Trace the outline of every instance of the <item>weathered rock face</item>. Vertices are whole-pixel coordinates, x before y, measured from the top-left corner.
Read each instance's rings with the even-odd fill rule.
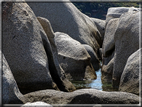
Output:
[[[142,91],[139,87],[139,83],[140,79],[138,78],[140,78],[139,73],[140,69],[140,65],[142,65],[142,63],[140,63],[140,59],[142,58],[142,54],[139,53],[142,52],[142,49],[139,49],[139,50],[133,53],[128,59],[122,74],[120,81],[119,90],[122,91],[128,92],[136,94],[139,94],[141,91],[142,93]]]
[[[94,89],[83,89],[72,92],[70,92],[68,93],[59,91],[51,90],[45,90],[29,93],[23,96],[28,100],[23,103],[30,102],[41,101],[46,102],[50,104],[139,104],[139,96],[137,96],[137,95],[125,92],[107,92]]]
[[[121,16],[119,20],[119,24],[115,33],[114,39],[115,41],[115,50],[114,61],[113,78],[113,86],[117,88],[119,85],[121,75],[125,66],[127,60],[129,56],[139,48],[139,23],[140,23],[139,19],[140,15],[140,10],[139,12],[135,11],[137,12],[129,12],[125,14],[121,15]]]
[[[102,51],[103,57],[107,57],[111,55],[115,49],[115,44],[114,40],[115,32],[119,23],[119,18],[114,18],[116,19],[111,19],[108,23],[105,30],[104,41],[103,40]]]
[[[122,14],[132,11],[139,11],[139,8],[129,7],[112,7],[108,9],[106,17],[106,26],[107,24],[111,19],[115,18],[119,18]]]
[[[83,44],[81,44],[77,41],[73,39],[68,35],[64,33],[57,32],[55,33],[55,37],[54,39],[58,50],[58,54],[63,56],[68,57],[79,60],[83,60],[87,59],[88,60],[90,59],[90,55],[88,53],[82,45]]]
[[[100,33],[92,20],[87,16],[82,13],[69,1],[69,2],[51,3],[28,3],[33,10],[36,15],[36,16],[40,16],[45,18],[49,20],[53,28],[53,31],[56,32],[63,32],[67,34],[74,39],[78,41],[82,44],[87,44],[91,46],[95,51],[96,53],[102,44],[102,39],[100,35]]]
[[[55,59],[53,54],[50,43],[41,25],[35,16],[33,12],[29,6],[25,3],[4,3],[3,7],[3,31],[2,29],[3,35],[3,51],[5,56],[7,60],[19,87],[20,90],[23,91],[29,92],[37,90],[46,89],[51,89],[56,88],[57,90],[57,86],[60,90],[65,91],[74,90],[73,85],[62,75],[58,75],[62,73],[59,70],[59,64],[57,67],[56,57]]]
[[[91,57],[91,62],[93,67],[95,71],[99,70],[101,67],[99,60],[97,56],[92,47],[86,44],[82,44],[85,48]]]
[[[90,61],[90,56],[83,46],[77,41],[73,39],[69,36],[66,34],[57,32],[55,33],[55,37],[54,39],[56,43],[57,48],[59,57],[59,61],[62,67],[65,71],[68,78],[75,80],[83,80],[85,77],[86,79],[85,74],[90,72],[92,77],[92,78],[89,79],[95,79],[96,77],[95,71],[94,70]]]
[[[107,24],[110,20],[114,18],[118,18],[124,13],[128,12],[129,11],[129,7],[111,7],[113,8],[109,8],[107,12],[106,19],[106,26]]]
[[[139,19],[136,19],[140,17],[139,16],[134,18],[133,19],[133,22],[130,21],[132,18],[129,17],[133,16],[132,17],[134,16],[131,14],[139,11],[139,9],[138,8],[130,7],[132,8],[124,7],[118,7],[116,8],[109,8],[107,13],[106,20],[106,26],[104,38],[102,49],[103,58],[102,61],[103,64],[102,69],[102,73],[108,75],[109,79],[110,78],[112,74],[109,76],[110,70],[113,70],[113,80],[116,81],[116,79],[115,76],[119,78],[120,80],[121,74],[125,65],[125,63],[121,63],[123,62],[126,62],[130,54],[132,54],[134,51],[138,49],[138,44],[137,42],[136,47],[135,49],[131,49],[132,47],[127,44],[128,40],[130,45],[133,42],[131,42],[133,37],[136,36],[137,40],[139,39],[137,35],[139,33],[138,28]],[[119,80],[117,80],[117,81],[118,82],[113,82],[114,87],[117,88],[119,85]],[[116,65],[117,69],[114,67],[113,67],[114,65],[111,60],[114,56],[117,57],[117,60],[115,60],[115,57],[113,63],[115,63],[115,67]],[[117,50],[119,50],[120,54],[120,56],[119,57],[116,51]],[[130,52],[127,53],[127,51],[123,48],[129,47],[129,50],[128,48],[126,49]],[[121,44],[117,42],[116,44],[116,41],[120,41],[124,43]],[[132,27],[133,24],[138,27],[132,28]],[[123,64],[122,66],[118,66],[118,63]],[[122,62],[119,62],[119,58],[122,61]],[[125,18],[126,16],[129,20],[127,20]],[[133,52],[131,53],[130,51],[133,50]],[[132,36],[129,38],[130,34]],[[118,71],[120,73],[115,73]],[[138,21],[136,23],[135,19],[136,20]],[[133,30],[134,28],[135,30],[135,31]],[[114,45],[118,44],[117,45],[117,46]],[[108,73],[108,74],[105,73],[109,72]],[[128,25],[127,27],[125,26]],[[123,55],[122,53],[123,50]],[[107,71],[108,69],[109,71]],[[112,73],[112,71],[110,72]],[[127,23],[129,24],[126,24]],[[126,45],[128,46],[125,46]],[[109,62],[110,61],[112,62]],[[112,68],[109,68],[110,67]],[[105,79],[105,76],[104,77]],[[129,53],[129,55],[128,54]]]
[[[102,80],[104,81],[108,81],[112,80],[113,66],[114,61],[113,59],[115,51],[115,44],[114,40],[115,32],[119,23],[119,18],[113,18],[115,19],[111,19],[108,23],[106,27],[105,32],[103,44],[102,49],[102,65],[103,63],[102,68],[102,75],[103,73],[102,78],[103,76]]]
[[[53,82],[49,72],[48,61],[48,59],[46,55],[46,52],[43,45],[42,36],[46,38],[46,35],[40,24],[32,11],[29,6],[25,3],[4,3],[3,6],[3,22],[2,27],[3,27],[2,31],[3,35],[2,34],[3,44],[3,52],[6,58],[13,73],[15,79],[20,89],[33,90],[44,89],[49,88],[53,88]]]
[[[22,95],[19,90],[16,82],[11,71],[7,62],[3,54],[2,67],[2,103],[5,104],[16,104],[14,103],[18,104],[23,102],[21,100],[20,102],[20,98],[22,97]]]
[[[90,57],[89,55],[83,46],[77,41],[73,39],[68,35],[64,33],[58,32],[54,33],[51,26],[49,21],[47,19],[40,17],[38,17],[39,22],[40,22],[44,29],[49,39],[55,56],[59,58],[56,59],[59,59],[59,62],[61,66],[65,72],[67,76],[67,78],[75,80],[81,80],[85,77],[85,73],[87,69],[88,71],[86,72],[92,72],[91,76],[93,76],[93,72],[95,74],[95,72],[91,65],[90,61]],[[97,77],[94,75],[95,79]],[[90,70],[92,71],[89,71]]]

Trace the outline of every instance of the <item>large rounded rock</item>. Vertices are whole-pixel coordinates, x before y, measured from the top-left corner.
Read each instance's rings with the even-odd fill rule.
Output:
[[[140,67],[142,64],[142,62],[139,60],[142,58],[142,54],[140,54],[142,51],[142,49],[139,49],[139,50],[133,53],[128,59],[122,74],[120,81],[119,90],[122,91],[128,92],[132,93],[137,94],[141,93],[142,91],[140,88],[139,83],[142,79],[140,81],[140,77],[139,73],[140,75],[139,71],[141,71],[140,68]],[[142,76],[142,71],[141,74]]]
[[[78,60],[89,60],[90,58],[90,56],[86,50],[85,47],[83,47],[81,43],[73,39],[68,35],[64,33],[57,32],[55,33],[55,37],[54,39],[58,50],[58,54],[63,56],[66,57],[67,57]]]
[[[114,18],[118,18],[124,13],[128,12],[129,11],[129,7],[112,7],[108,9],[106,17],[106,26],[107,24],[110,20]]]
[[[67,91],[74,90],[74,86],[68,81],[64,75],[62,75],[61,70],[57,64],[57,59],[54,55],[52,48],[46,34],[41,25],[35,16],[33,12],[29,6],[25,3],[4,3],[3,6],[3,31],[2,29],[3,35],[3,51],[11,69],[16,80],[20,90],[23,92],[29,92],[37,90],[53,88],[58,88],[63,91]]]
[[[23,96],[19,90],[16,82],[11,71],[7,62],[3,54],[2,67],[2,103],[5,104],[19,104],[23,102],[19,99]]]
[[[89,55],[83,46],[77,41],[73,39],[68,35],[64,33],[58,32],[54,33],[51,26],[49,21],[47,19],[40,17],[38,17],[39,22],[40,22],[44,29],[48,37],[50,42],[55,56],[59,58],[56,59],[59,59],[59,62],[64,71],[65,71],[67,78],[77,80],[81,80],[85,77],[85,73],[88,72],[90,72],[92,77],[94,76],[93,80],[95,78],[96,78],[94,74],[93,76],[93,72],[95,75],[95,72],[91,65],[90,61],[90,57]]]
[[[42,101],[51,104],[139,104],[139,96],[137,96],[137,95],[125,92],[107,92],[94,89],[81,89],[73,92],[69,92],[69,93],[53,90],[45,90],[29,93],[23,96],[27,99],[24,103],[29,102]]]
[[[106,17],[106,26],[107,24],[111,19],[115,18],[119,18],[121,15],[131,11],[139,11],[139,8],[129,7],[112,7],[108,9]]]
[[[101,67],[99,60],[99,59],[94,51],[92,47],[86,44],[82,44],[85,48],[91,57],[91,62],[95,71],[98,71]]]
[[[65,70],[66,74],[70,79],[71,76],[71,79],[76,80],[83,80],[84,78],[88,79],[91,75],[91,78],[89,79],[94,79],[96,78],[96,74],[94,70],[90,61],[90,56],[83,46],[77,41],[73,39],[69,36],[66,34],[57,32],[56,34],[55,32],[55,40],[58,51],[59,57],[59,61],[64,70]]]
[[[139,27],[140,21],[139,19],[140,15],[140,10],[139,12],[135,11],[137,12],[129,12],[125,14],[121,15],[120,19],[119,20],[119,24],[115,33],[114,39],[115,41],[115,50],[114,61],[113,78],[113,86],[117,88],[119,86],[120,78],[126,64],[128,57],[134,52],[139,49]]]
[[[74,39],[78,41],[82,44],[87,44],[91,46],[95,51],[96,53],[102,44],[102,39],[100,35],[100,33],[97,28],[93,21],[87,16],[82,13],[69,1],[68,2],[52,3],[28,3],[36,15],[36,16],[40,16],[45,18],[49,20],[53,28],[53,31],[56,32],[63,32],[67,34]]]
[[[49,72],[48,61],[47,55],[43,45],[42,36],[46,37],[46,35],[43,29],[34,14],[29,6],[25,3],[4,3],[3,6],[3,26],[2,24],[3,30],[2,28],[3,38],[3,52],[6,58],[13,73],[15,79],[20,89],[26,90],[30,92],[31,89],[31,91],[40,89],[53,88],[53,82],[51,76]]]

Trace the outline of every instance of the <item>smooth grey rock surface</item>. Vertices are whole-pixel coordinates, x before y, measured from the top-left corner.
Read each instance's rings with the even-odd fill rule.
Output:
[[[79,42],[73,39],[68,35],[64,33],[58,32],[55,33],[55,37],[54,39],[58,50],[58,54],[63,56],[66,57],[72,58],[78,60],[89,60],[90,58],[90,56],[86,50],[84,46],[81,46],[83,45]]]
[[[14,3],[8,2],[10,3],[4,3],[3,6],[3,14],[2,12],[3,18],[3,22],[2,27],[3,27],[2,31],[3,35],[2,34],[3,52],[11,69],[20,90],[26,90],[29,92],[36,90],[49,88],[52,89],[54,88],[52,78],[49,71],[49,66],[47,64],[52,63],[53,66],[55,64],[49,61],[51,61],[51,59],[48,60],[47,56],[52,54],[47,54],[47,50],[51,52],[51,49],[50,44],[42,27],[31,9],[27,4],[28,3]],[[44,48],[48,47],[47,48],[47,49]],[[53,56],[48,56],[51,57]]]
[[[129,7],[112,7],[108,9],[106,17],[106,26],[109,21],[110,20],[114,18],[118,18],[124,13],[128,12],[129,11]]]
[[[102,47],[102,53],[104,57],[107,57],[111,55],[115,49],[113,48],[115,48],[115,44],[114,40],[115,32],[119,23],[119,18],[114,18],[116,19],[111,19],[108,23],[105,29],[105,33]]]
[[[111,19],[116,18],[120,18],[121,15],[127,13],[128,12],[137,11],[141,10],[139,8],[131,7],[112,7],[108,9],[106,17],[106,26],[107,24]]]
[[[88,80],[88,75],[87,77],[85,76],[90,74],[88,74],[90,71],[91,75],[91,78],[89,79],[94,79],[96,78],[96,74],[93,67],[92,66],[90,59],[91,59],[89,54],[88,53],[85,49],[80,42],[77,41],[73,39],[69,36],[67,34],[56,32],[55,35],[55,39],[54,39],[56,43],[57,48],[59,57],[59,61],[61,65],[65,71],[68,78],[75,80],[84,80],[82,79],[87,78]]]
[[[140,61],[142,57],[142,53],[141,55],[142,49],[140,49],[138,50],[131,55],[128,59],[122,74],[120,81],[119,90],[122,91],[132,93],[137,94],[137,95],[142,92],[142,91],[139,85],[139,82],[142,81],[142,78],[141,80],[140,75],[142,75],[142,72],[138,72],[141,71],[140,68],[140,67],[142,64],[142,62]]]
[[[30,102],[41,101],[46,102],[52,105],[53,104],[139,104],[139,96],[137,96],[137,95],[125,92],[107,92],[94,89],[82,89],[71,92],[64,92],[48,89],[50,90],[43,90],[30,93],[29,93],[23,96],[28,100],[24,102]]]
[[[128,57],[137,50],[139,49],[139,27],[140,21],[139,19],[140,15],[140,11],[132,11],[134,12],[129,12],[122,15],[121,15],[120,19],[119,24],[115,33],[114,39],[115,41],[115,50],[114,61],[113,78],[113,86],[117,88],[118,88],[121,76],[122,73],[126,64]]]
[[[16,104],[14,103],[18,104],[23,102],[19,99],[23,96],[19,90],[19,89],[15,80],[12,73],[6,60],[3,54],[2,57],[2,68],[0,68],[2,71],[2,104]],[[1,50],[0,52],[1,54]]]
[[[108,23],[105,29],[105,33],[104,38],[102,49],[102,71],[101,69],[102,73],[102,80],[105,81],[112,81],[113,66],[114,62],[115,45],[114,36],[115,36],[115,32],[119,23],[119,18],[114,18],[116,19],[111,19]]]
[[[78,41],[82,44],[87,44],[91,46],[95,51],[96,53],[102,44],[102,40],[101,35],[93,21],[87,16],[79,11],[70,1],[66,2],[62,2],[62,1],[59,3],[28,3],[36,15],[37,16],[43,17],[49,20],[53,28],[53,31],[56,32],[63,32],[67,34],[74,39]]]

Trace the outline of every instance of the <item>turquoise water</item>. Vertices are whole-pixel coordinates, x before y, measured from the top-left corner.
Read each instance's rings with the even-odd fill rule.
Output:
[[[104,91],[115,91],[117,90],[113,89],[111,81],[110,83],[106,83],[102,82],[101,78],[102,74],[101,73],[101,69],[97,71],[96,70],[97,77],[98,78],[94,80],[90,80],[76,81],[71,81],[76,88],[77,89],[89,88],[96,89]]]
[[[97,76],[97,79],[95,80],[91,80],[93,81],[89,84],[90,86],[90,87],[95,89],[102,90],[102,86],[101,75],[101,68],[100,70],[96,72]]]

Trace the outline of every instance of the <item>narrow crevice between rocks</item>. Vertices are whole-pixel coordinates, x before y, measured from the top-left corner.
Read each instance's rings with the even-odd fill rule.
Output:
[[[46,53],[48,57],[49,65],[49,69],[51,76],[53,80],[61,91],[69,92],[68,91],[67,89],[66,91],[65,85],[64,87],[63,83],[60,78],[58,74],[58,72],[55,65],[53,58],[53,54],[51,46],[45,41],[47,40],[43,40],[43,45],[45,49]]]
[[[110,50],[106,52],[106,56],[105,57],[111,56],[111,55],[115,50],[115,45],[113,46],[112,47]]]

